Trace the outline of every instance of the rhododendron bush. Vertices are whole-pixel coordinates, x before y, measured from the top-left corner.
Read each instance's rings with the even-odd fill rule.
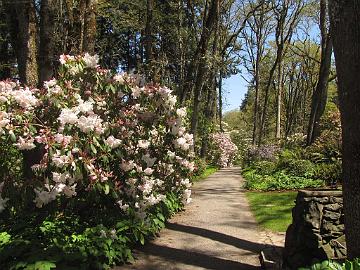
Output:
[[[221,167],[227,167],[232,166],[232,164],[236,157],[238,150],[237,146],[233,143],[231,139],[229,134],[221,132],[217,133],[211,134],[212,144],[210,156],[210,157],[215,164]]]
[[[38,208],[42,208],[59,200],[65,200],[79,196],[86,198],[89,193],[106,197],[124,213],[146,220],[147,210],[163,201],[168,191],[174,193],[185,203],[190,201],[190,183],[188,177],[194,168],[192,148],[193,136],[185,131],[186,113],[185,108],[176,108],[176,98],[168,88],[153,84],[145,84],[141,77],[124,74],[115,74],[98,66],[98,56],[85,55],[76,57],[64,55],[60,58],[59,78],[45,82],[42,89],[32,89],[11,81],[0,81],[0,134],[1,142],[15,147],[20,151],[33,151],[37,148],[41,154],[40,161],[32,165],[31,179],[5,179],[0,185],[0,212],[16,204],[19,197],[26,193],[26,198]]]

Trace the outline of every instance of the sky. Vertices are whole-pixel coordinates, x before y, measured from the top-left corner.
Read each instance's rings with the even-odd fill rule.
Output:
[[[225,112],[230,111],[235,109],[239,109],[245,94],[246,94],[247,90],[247,83],[241,76],[241,74],[236,74],[227,79],[223,80],[224,97],[225,99],[223,107],[223,111]]]

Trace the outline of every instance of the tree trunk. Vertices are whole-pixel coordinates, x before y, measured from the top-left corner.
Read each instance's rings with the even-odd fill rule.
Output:
[[[342,161],[343,175],[343,194],[344,200],[345,230],[348,258],[352,259],[356,257],[360,257],[360,235],[359,231],[360,225],[360,128],[360,78],[359,74],[360,60],[360,2],[357,0],[339,1],[335,0],[330,0],[329,7],[331,34],[333,40],[337,74],[341,117],[343,145],[342,144],[343,157]]]
[[[326,28],[326,0],[320,0],[320,27],[322,39],[321,41],[322,45],[321,57],[319,74],[318,81],[317,85],[312,97],[311,109],[309,122],[307,136],[307,146],[311,145],[320,134],[320,127],[319,125],[320,119],[324,112],[327,100],[328,81],[331,67],[332,41],[329,33]]]
[[[222,88],[222,81],[223,73],[221,69],[220,72],[219,78],[218,95],[218,101],[219,103],[218,108],[219,120],[220,132],[223,132],[223,121],[222,123],[223,118],[223,114],[222,109],[223,105]]]
[[[55,13],[56,1],[52,0],[41,0],[40,19],[40,37],[39,60],[39,83],[42,84],[42,82],[46,81],[52,78],[54,73],[53,74],[54,69],[53,65],[54,51],[54,39]]]
[[[200,51],[196,53],[197,57],[193,61],[197,62],[197,74],[195,79],[193,103],[193,109],[191,123],[191,132],[194,137],[194,142],[196,138],[200,107],[201,95],[203,85],[203,81],[207,70],[206,61],[206,56],[208,49],[208,45],[213,28],[218,19],[219,7],[219,0],[212,0],[211,5],[205,24],[203,28],[202,35],[200,40],[198,49]]]
[[[7,13],[7,18],[10,34],[11,32],[13,47],[17,58],[19,78],[21,82],[30,86],[37,86],[38,80],[37,48],[37,22],[35,6],[33,0],[25,0],[18,2],[13,2],[9,0],[5,2],[5,6]]]
[[[277,103],[277,109],[276,128],[276,139],[279,140],[280,140],[281,136],[281,113],[282,103],[283,81],[283,77],[282,62],[280,59],[278,66],[278,84]]]
[[[88,53],[93,54],[95,53],[96,31],[96,16],[97,4],[97,0],[86,0],[86,10],[84,20],[84,24],[83,45],[83,51]]]
[[[155,78],[155,74],[153,74],[153,62],[154,58],[153,51],[153,39],[152,32],[153,12],[153,0],[147,0],[146,3],[147,3],[146,10],[146,15],[145,36],[145,46],[146,68],[147,77],[151,79],[152,80]]]

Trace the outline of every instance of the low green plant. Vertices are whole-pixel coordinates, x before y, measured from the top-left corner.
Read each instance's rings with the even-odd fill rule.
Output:
[[[314,264],[310,267],[306,268],[300,268],[297,270],[356,270],[360,269],[360,259],[358,258],[351,261],[348,261],[348,260],[341,264],[337,262],[331,260],[327,260],[322,262],[319,262]]]
[[[315,177],[319,179],[323,179],[327,184],[328,185],[335,185],[341,181],[342,170],[340,161],[332,163],[319,163],[315,165],[314,172],[314,177]]]
[[[64,210],[63,212],[43,212],[18,215],[16,219],[0,224],[0,269],[19,270],[39,269],[44,270],[56,268],[61,270],[84,269],[110,269],[111,266],[133,260],[131,250],[134,246],[139,244],[143,245],[147,239],[154,237],[157,232],[165,226],[166,219],[183,207],[176,193],[168,193],[163,203],[153,207],[144,220],[121,214],[117,209],[106,209],[106,211],[99,209],[99,205],[93,205],[92,214],[92,220],[81,214]]]
[[[273,175],[260,175],[256,173],[255,169],[243,172],[243,175],[246,181],[244,186],[246,189],[253,190],[271,191],[272,190],[291,190],[307,188],[315,188],[322,187],[325,183],[321,180],[303,177],[288,175],[285,170],[275,172]]]
[[[314,177],[315,170],[315,166],[314,165],[311,161],[307,160],[299,159],[300,160],[292,159],[287,162],[286,172],[290,175],[295,176],[304,177],[309,178]],[[318,178],[321,179],[323,178]]]
[[[274,173],[276,169],[276,163],[275,163],[271,161],[267,161],[263,160],[265,161],[261,161],[255,162],[252,166],[252,168],[254,168],[258,174],[263,175],[270,175]]]

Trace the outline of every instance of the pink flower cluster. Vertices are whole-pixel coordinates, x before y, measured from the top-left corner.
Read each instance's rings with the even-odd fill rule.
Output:
[[[42,207],[60,197],[80,196],[92,189],[110,196],[122,212],[133,213],[140,218],[145,218],[148,208],[163,201],[167,192],[175,192],[186,203],[190,202],[190,182],[188,177],[194,169],[192,146],[194,141],[192,135],[186,132],[186,108],[176,108],[176,98],[168,88],[153,84],[144,84],[142,77],[125,74],[114,74],[110,71],[101,69],[98,64],[98,57],[86,54],[82,56],[72,56],[64,55],[60,57],[61,66],[58,78],[45,82],[43,89],[33,89],[25,88],[16,83],[9,81],[0,81],[0,139],[12,144],[21,151],[30,151],[38,146],[45,150],[40,163],[33,166],[33,170],[36,176],[33,182],[34,202],[37,207]],[[2,191],[4,185],[9,190],[22,188],[22,183],[5,182],[0,184],[0,212],[16,198],[3,198]]]
[[[213,153],[211,155],[214,160],[212,161],[214,162],[221,167],[227,167],[232,166],[233,161],[236,157],[238,150],[237,146],[232,142],[229,134],[218,132],[220,133],[215,133],[211,135],[213,147]]]

